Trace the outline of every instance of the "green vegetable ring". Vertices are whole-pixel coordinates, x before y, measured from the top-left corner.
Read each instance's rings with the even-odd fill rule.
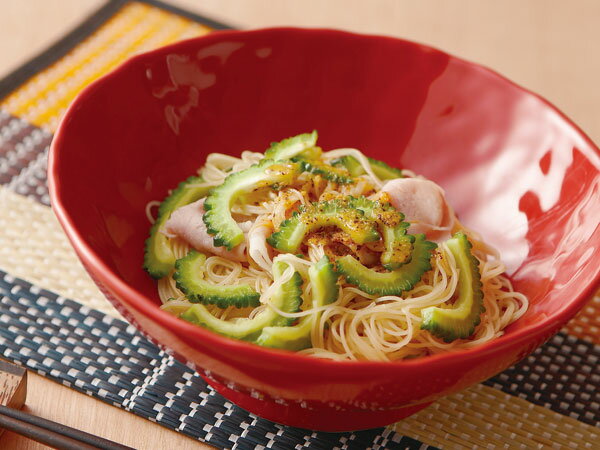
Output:
[[[204,207],[206,212],[202,218],[207,227],[207,231],[214,236],[214,246],[225,246],[229,251],[244,241],[244,234],[231,215],[231,208],[237,198],[256,189],[275,185],[282,186],[292,183],[299,167],[294,163],[264,159],[259,163],[239,172],[233,173],[226,178],[222,184],[214,188],[205,200]]]
[[[159,231],[170,217],[171,213],[180,207],[196,201],[206,196],[211,187],[204,186],[198,187],[203,181],[201,177],[191,177],[180,183],[176,189],[161,203],[158,212],[158,216],[150,231],[150,237],[146,240],[144,258],[144,269],[154,278],[159,279],[169,275],[175,264],[176,258],[168,244],[168,238]]]
[[[176,269],[173,278],[175,279],[177,288],[181,290],[192,303],[214,304],[222,308],[233,306],[240,308],[260,305],[260,294],[247,285],[222,286],[213,284],[206,281],[201,278],[206,260],[206,256],[196,251],[190,251],[185,257],[176,261],[175,266]]]
[[[417,234],[415,239],[411,261],[390,272],[378,272],[363,265],[353,257],[348,255],[337,259],[337,271],[346,278],[347,282],[355,285],[368,294],[379,295],[400,295],[406,291],[410,291],[426,272],[431,269],[430,259],[433,251],[437,246],[435,243],[425,240],[425,235]]]
[[[241,339],[254,342],[265,327],[274,326],[289,326],[295,320],[281,316],[271,308],[267,307],[252,318],[244,318],[233,321],[223,320],[216,317],[209,312],[203,304],[196,304],[181,315],[183,319],[230,338]],[[295,272],[291,279],[281,285],[270,300],[272,304],[284,312],[293,313],[298,311],[302,301],[302,279],[299,273]],[[272,266],[275,280],[279,279],[288,267],[287,263],[277,262]]]
[[[471,251],[472,245],[464,233],[459,232],[446,242],[449,249],[454,257],[459,269],[458,290],[459,294],[451,308],[431,307],[426,308],[421,311],[422,321],[421,328],[428,330],[434,335],[447,342],[451,342],[457,339],[465,339],[471,336],[479,323],[481,314],[485,311],[482,288],[481,277],[479,270],[479,262]]]
[[[368,220],[362,211],[335,200],[315,203],[294,213],[291,218],[282,222],[279,231],[272,234],[267,240],[270,245],[282,252],[291,253],[296,253],[307,233],[317,229],[329,226],[336,226],[349,234],[353,241],[359,244],[377,241],[380,237],[374,222]]]

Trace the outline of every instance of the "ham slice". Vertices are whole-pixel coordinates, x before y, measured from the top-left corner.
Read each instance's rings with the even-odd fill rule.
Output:
[[[388,181],[382,188],[382,192],[387,193],[391,204],[405,215],[406,221],[411,223],[407,233],[414,234],[424,233],[428,239],[440,242],[449,238],[453,223],[453,214],[448,206],[442,189],[432,181],[415,178],[399,178]]]
[[[242,243],[230,251],[225,247],[215,247],[213,243],[213,236],[209,234],[202,218],[205,212],[203,207],[204,203],[204,198],[193,203],[181,207],[175,210],[165,224],[165,232],[171,235],[176,235],[185,241],[197,250],[203,252],[208,252],[229,259],[242,262],[246,261],[245,251],[246,247],[246,243]]]

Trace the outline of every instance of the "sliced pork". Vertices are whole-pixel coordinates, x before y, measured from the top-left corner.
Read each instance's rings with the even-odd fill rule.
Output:
[[[382,192],[387,193],[391,204],[405,215],[405,220],[411,224],[407,232],[413,234],[424,233],[428,239],[439,241],[445,240],[449,237],[453,224],[453,214],[446,202],[443,190],[438,185],[431,181],[417,178],[399,178],[388,181],[382,188]]]
[[[202,252],[209,252],[222,257],[233,260],[242,262],[246,261],[245,252],[246,246],[245,242],[239,245],[230,251],[225,247],[216,247],[213,243],[213,236],[208,233],[206,226],[202,219],[205,212],[203,207],[204,203],[204,198],[193,203],[186,205],[175,210],[165,224],[165,231],[171,235],[176,235],[185,241],[195,249]]]

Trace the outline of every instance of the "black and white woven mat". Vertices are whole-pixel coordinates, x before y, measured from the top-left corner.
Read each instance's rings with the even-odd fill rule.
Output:
[[[139,334],[131,325],[4,273],[0,271],[0,352],[4,357],[65,385],[173,429],[221,448],[341,448],[355,449],[372,448],[409,449],[431,448],[415,440],[382,428],[352,433],[327,433],[282,426],[255,416],[229,402],[207,385],[195,372],[166,354]]]

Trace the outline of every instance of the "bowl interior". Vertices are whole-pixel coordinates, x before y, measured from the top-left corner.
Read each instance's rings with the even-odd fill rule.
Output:
[[[137,57],[86,90],[74,104],[62,125],[53,150],[57,154],[53,174],[57,198],[86,243],[116,275],[146,297],[149,304],[159,304],[154,281],[142,270],[143,246],[149,227],[144,208],[150,200],[161,200],[179,181],[196,172],[211,151],[237,155],[244,149],[263,150],[272,141],[317,128],[322,148],[354,147],[396,166],[408,168],[441,184],[463,223],[477,231],[501,251],[516,288],[528,296],[533,306],[511,330],[554,319],[587,294],[598,276],[598,248],[600,241],[599,160],[597,150],[571,123],[547,103],[488,70],[425,47],[393,39],[367,37],[331,31],[273,30],[260,32],[218,33]]]

